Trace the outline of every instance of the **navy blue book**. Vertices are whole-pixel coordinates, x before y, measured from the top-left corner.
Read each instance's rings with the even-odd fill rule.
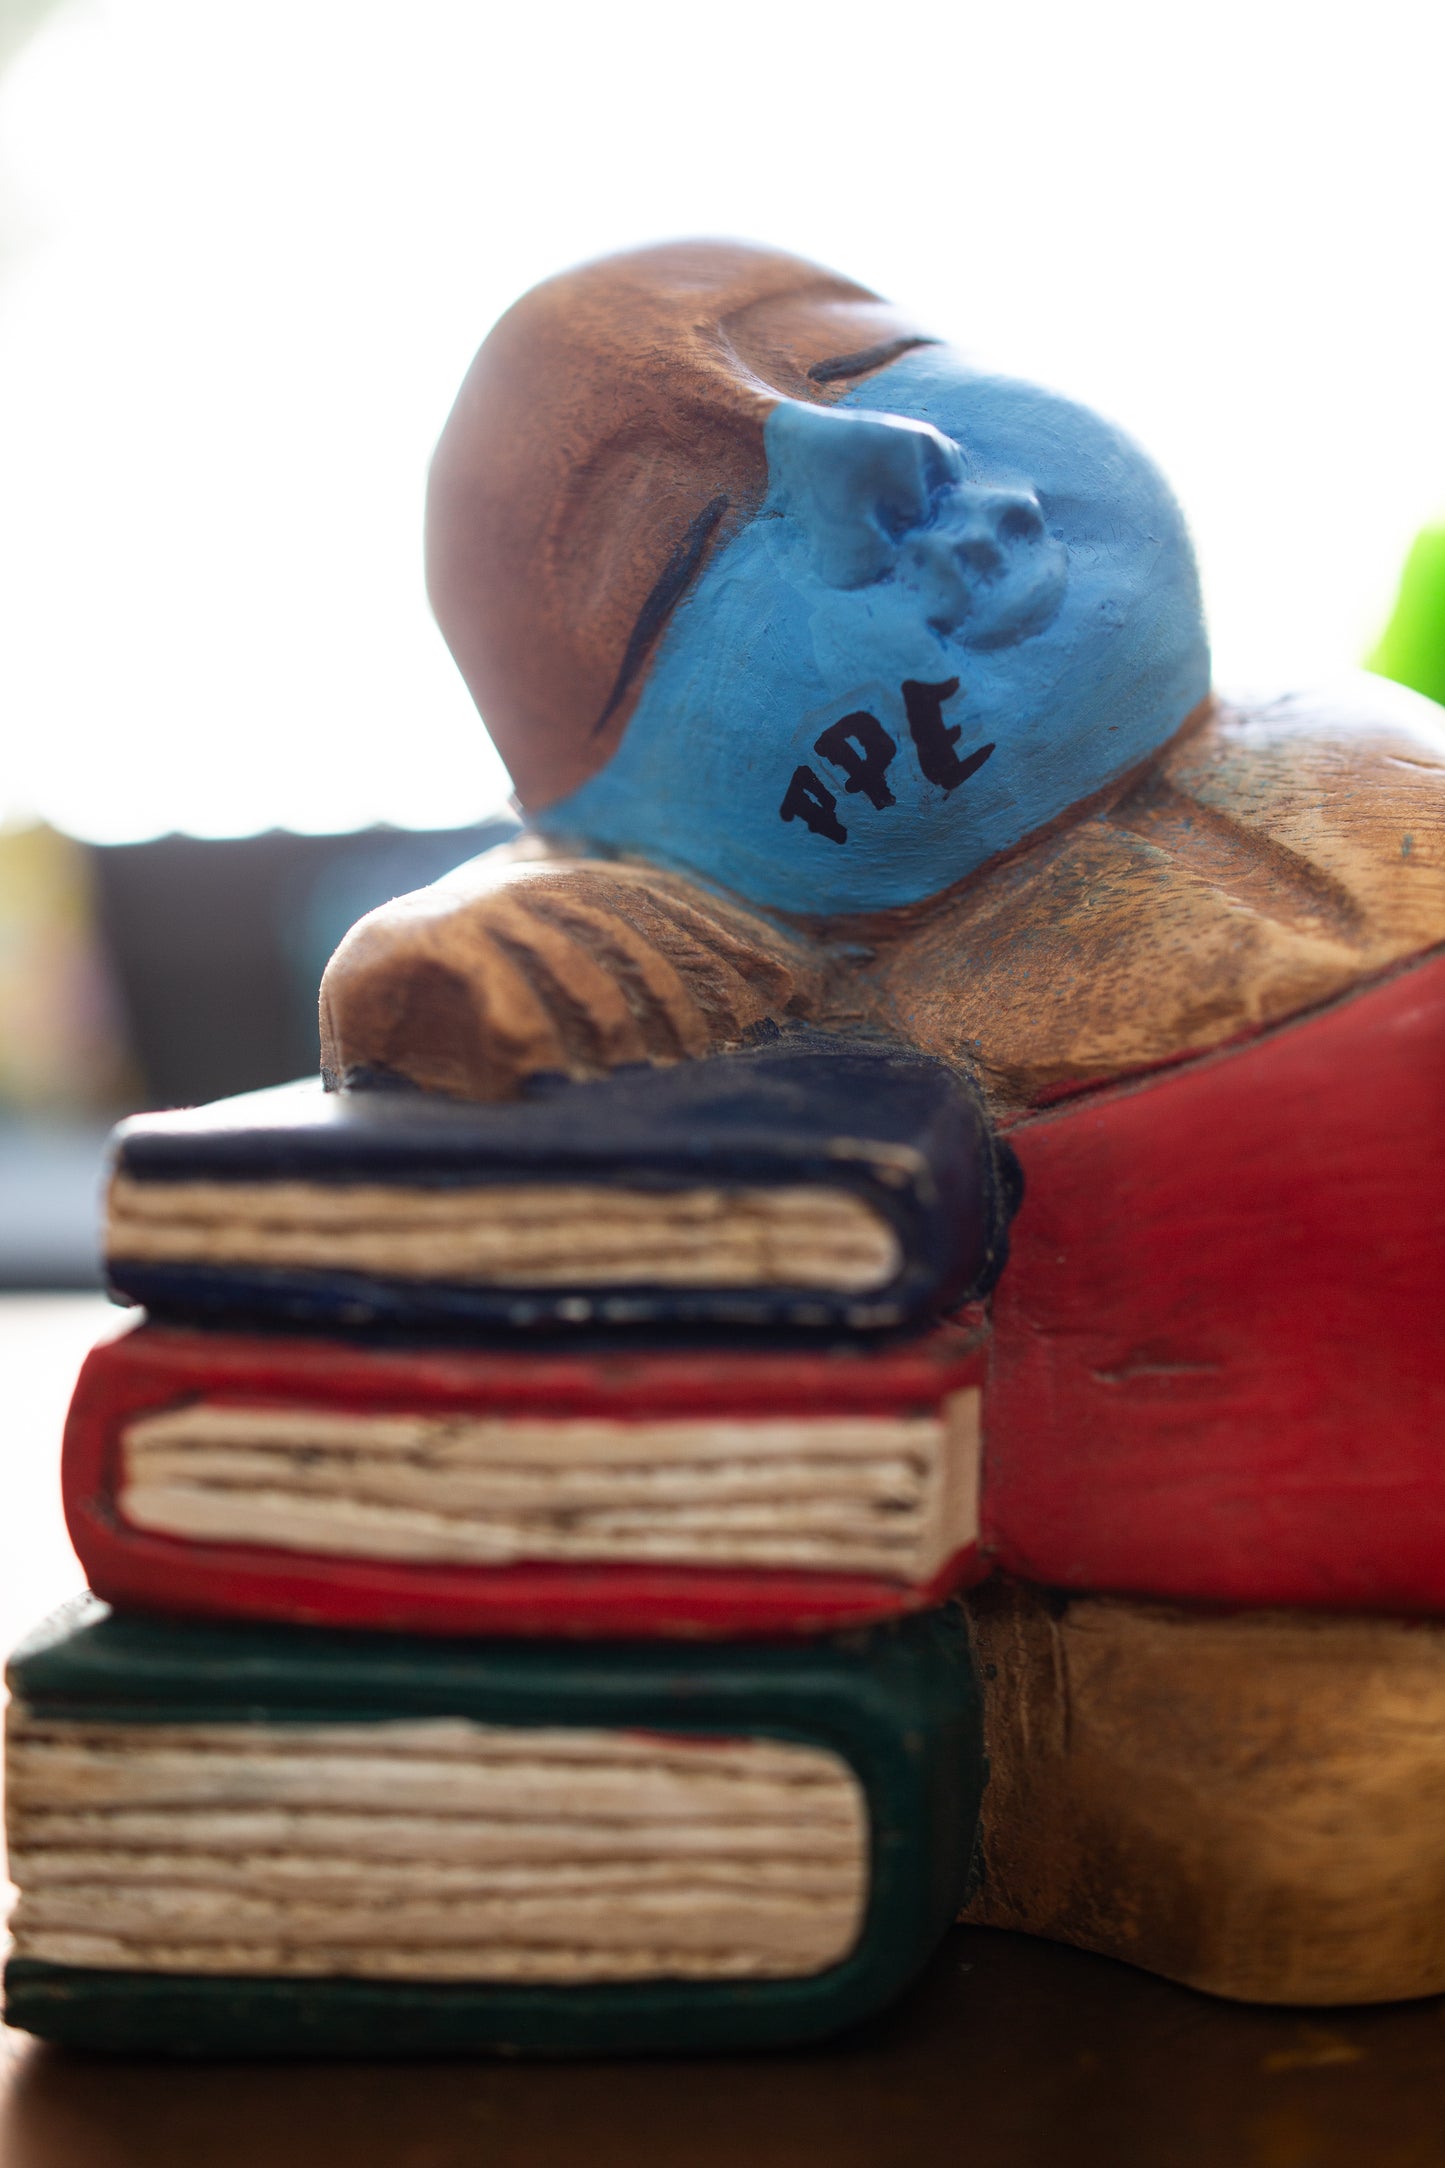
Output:
[[[943,1062],[889,1046],[798,1031],[745,1051],[669,1068],[633,1068],[594,1082],[543,1079],[519,1102],[482,1106],[402,1089],[325,1092],[317,1082],[284,1086],[191,1110],[136,1117],[115,1138],[106,1249],[112,1290],[164,1317],[346,1328],[557,1330],[670,1326],[885,1330],[951,1310],[988,1290],[1002,1268],[1019,1179],[1011,1152],[993,1136],[978,1094]]]

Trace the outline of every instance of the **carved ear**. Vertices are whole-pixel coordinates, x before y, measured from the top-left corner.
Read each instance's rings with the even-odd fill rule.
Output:
[[[898,537],[928,521],[936,493],[962,479],[962,460],[955,444],[927,423],[899,416],[852,412],[789,399],[781,402],[768,417],[765,434],[770,479],[784,508],[800,520],[810,535],[820,575],[828,585],[849,589],[877,581],[891,566]]]

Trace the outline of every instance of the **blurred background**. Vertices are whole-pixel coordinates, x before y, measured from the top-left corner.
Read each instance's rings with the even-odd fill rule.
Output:
[[[1217,0],[1207,8],[922,0],[893,11],[651,5],[505,7],[451,0],[0,0],[0,1285],[90,1285],[100,1141],[118,1111],[218,1096],[315,1067],[315,986],[329,949],[360,912],[466,858],[508,830],[507,781],[425,609],[419,521],[427,455],[471,354],[500,310],[536,280],[579,258],[679,232],[737,233],[827,261],[893,296],[982,358],[1055,383],[1124,420],[1160,459],[1193,519],[1223,685],[1325,677],[1376,651],[1411,537],[1445,505],[1445,294],[1439,271],[1445,16],[1434,0],[1375,0],[1369,9]]]

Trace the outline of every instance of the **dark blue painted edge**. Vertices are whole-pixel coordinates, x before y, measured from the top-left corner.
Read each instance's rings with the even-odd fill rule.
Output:
[[[859,1196],[894,1228],[904,1262],[893,1284],[863,1297],[810,1290],[479,1287],[328,1270],[294,1271],[110,1260],[112,1291],[163,1316],[357,1329],[517,1331],[684,1326],[749,1330],[886,1330],[959,1305],[988,1291],[1002,1270],[1020,1183],[1014,1154],[992,1134],[979,1092],[941,1061],[876,1043],[792,1030],[748,1051],[666,1069],[637,1069],[585,1084],[545,1079],[525,1101],[498,1107],[471,1106],[410,1092],[323,1093],[309,1085],[290,1086],[182,1114],[135,1117],[116,1132],[115,1166],[138,1182],[312,1180],[476,1188],[515,1180],[604,1181],[633,1188],[821,1183]]]
[[[444,1713],[512,1723],[587,1723],[771,1736],[831,1747],[856,1769],[868,1799],[872,1836],[870,1898],[860,1943],[846,1962],[810,1979],[743,1983],[668,1982],[568,1989],[232,1979],[116,1972],[12,1960],[6,1975],[9,2022],[78,2048],[197,2056],[546,2054],[691,2052],[778,2045],[822,2037],[885,2007],[917,1976],[958,1911],[969,1874],[985,1769],[979,1696],[964,1621],[954,1606],[819,1642],[768,1645],[487,1643],[278,1628],[172,1625],[112,1616],[95,1604],[70,1608],[18,1651],[9,1669],[10,1689],[43,1716],[81,1721],[338,1721]]]

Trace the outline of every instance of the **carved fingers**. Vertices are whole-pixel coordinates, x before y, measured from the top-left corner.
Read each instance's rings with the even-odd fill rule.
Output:
[[[365,1072],[400,1076],[420,1086],[474,1099],[506,1099],[532,1074],[552,1071],[585,1078],[628,1063],[684,1060],[736,1043],[760,1020],[814,1015],[820,998],[818,964],[809,951],[751,915],[647,869],[598,863],[513,863],[491,868],[485,862],[373,912],[348,933],[326,970],[321,998],[323,1068],[334,1082]]]

